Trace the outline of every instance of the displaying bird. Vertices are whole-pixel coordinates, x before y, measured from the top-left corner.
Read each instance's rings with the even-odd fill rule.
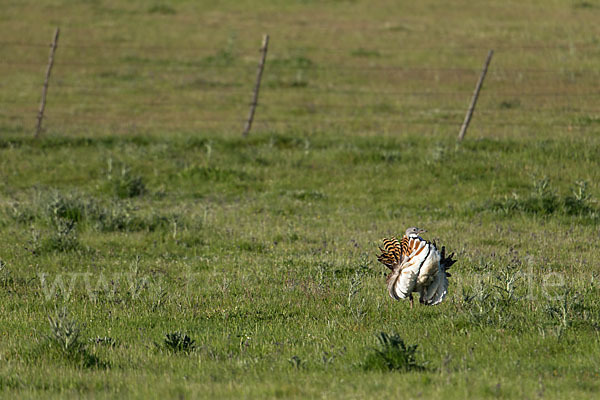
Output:
[[[397,300],[409,298],[411,307],[413,307],[413,292],[420,293],[420,303],[427,305],[437,305],[446,297],[448,286],[448,279],[451,275],[446,271],[457,261],[453,259],[454,253],[446,257],[444,245],[439,252],[436,244],[425,240],[420,236],[425,230],[416,227],[412,227],[406,230],[405,234],[399,242],[396,238],[383,239],[383,248],[379,247],[381,253],[377,259],[392,271],[387,277],[387,286],[390,296]]]

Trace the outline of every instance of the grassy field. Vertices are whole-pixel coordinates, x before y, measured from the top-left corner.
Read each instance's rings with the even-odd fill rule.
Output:
[[[599,7],[592,1],[421,2],[373,1],[93,1],[4,1],[0,18],[0,265],[0,397],[189,398],[446,398],[597,398],[600,391],[600,258],[598,254],[600,178]],[[448,297],[440,306],[409,309],[408,303],[391,301],[385,289],[385,269],[375,258],[382,237],[401,234],[408,226],[420,226],[457,256]],[[256,70],[261,35],[272,35],[255,127],[247,139],[240,137]],[[49,92],[43,138],[32,139],[50,37],[58,24],[62,30]],[[461,145],[454,140],[488,49],[496,50],[471,128]],[[379,341],[382,332],[393,338],[386,346]]]

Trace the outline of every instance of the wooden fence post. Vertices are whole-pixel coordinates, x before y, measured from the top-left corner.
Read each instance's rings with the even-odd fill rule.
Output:
[[[493,50],[490,50],[485,61],[483,68],[475,89],[469,108],[467,111],[464,121],[459,132],[458,141],[462,141],[465,135],[473,113],[475,109],[476,104],[484,79],[486,75],[489,64],[493,55]]]
[[[256,107],[258,103],[258,98],[259,90],[263,72],[268,48],[269,37],[266,33],[263,38],[261,49],[261,56],[257,71],[256,81],[254,88],[252,101],[250,105],[250,109],[246,124],[244,128],[243,135],[245,138],[249,133],[253,120]]]
[[[42,95],[40,107],[37,117],[37,123],[35,135],[35,138],[39,137],[41,132],[42,122],[46,101],[46,97],[48,86],[50,76],[54,60],[54,56],[57,46],[60,31],[57,26],[54,36],[50,51],[49,60],[42,92]]]

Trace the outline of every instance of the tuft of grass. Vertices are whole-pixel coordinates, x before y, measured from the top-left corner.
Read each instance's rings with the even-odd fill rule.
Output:
[[[216,167],[202,166],[192,166],[184,169],[177,174],[182,178],[196,178],[202,181],[222,182],[251,180],[252,178],[250,175],[242,171],[235,170]]]
[[[132,232],[145,230],[154,231],[172,225],[175,221],[179,227],[185,227],[185,220],[179,215],[173,214],[167,215],[152,209],[149,213],[142,214],[128,199],[119,200],[115,199],[105,202],[101,202],[92,197],[78,192],[66,193],[54,191],[49,194],[41,193],[36,201],[30,203],[24,202],[11,202],[4,210],[7,216],[19,224],[44,225],[50,227],[50,237],[46,239],[46,243],[35,240],[40,250],[44,247],[48,250],[69,251],[77,248],[77,229],[92,228],[101,232]],[[42,233],[34,228],[37,236],[35,239],[41,239]]]
[[[179,331],[174,331],[176,332],[167,333],[163,341],[163,348],[173,353],[184,353],[188,354],[196,349],[195,340],[191,339],[187,334],[184,334]]]
[[[77,235],[76,222],[67,218],[56,217],[53,222],[54,229],[48,237],[43,242],[42,250],[49,251],[54,251],[63,252],[76,250],[80,248],[80,244]]]
[[[364,58],[371,57],[379,57],[382,55],[381,54],[378,50],[362,48],[363,47],[350,51],[350,55],[356,57],[366,57]]]
[[[153,14],[171,15],[175,15],[176,14],[176,10],[170,6],[165,4],[157,4],[152,6],[148,9],[148,13]]]
[[[146,193],[147,191],[143,178],[141,176],[132,174],[129,168],[123,167],[120,174],[113,178],[112,183],[114,192],[117,197],[122,199],[127,198],[131,198],[140,196]]]
[[[294,368],[298,370],[300,369],[304,369],[306,366],[306,361],[301,359],[299,356],[295,355],[288,359],[288,363]]]
[[[7,269],[7,266],[5,262],[1,259],[0,260],[0,282],[1,286],[5,289],[10,285],[14,282],[13,281],[10,270]]]
[[[80,332],[80,328],[76,320],[70,317],[66,309],[62,308],[53,315],[48,316],[50,331],[47,337],[50,349],[60,357],[77,366],[86,368],[101,367],[105,367],[108,365],[103,362],[95,355],[89,352],[85,344],[81,339]]]
[[[501,101],[499,104],[499,108],[502,109],[512,109],[519,108],[521,105],[521,101],[518,99],[508,99]]]
[[[264,253],[267,249],[265,244],[258,242],[255,240],[243,240],[238,242],[238,248],[243,251],[247,252],[256,253]]]
[[[284,192],[294,199],[305,201],[318,200],[326,199],[327,195],[320,191],[316,190],[297,190],[293,191]]]
[[[54,345],[61,351],[66,354],[70,354],[74,352],[80,351],[83,345],[80,340],[80,330],[75,320],[70,318],[66,310],[67,309],[62,309],[53,316],[48,316],[48,320],[50,325],[50,333],[49,338]]]
[[[96,336],[98,337],[91,338],[90,337],[89,342],[96,345],[108,346],[106,347],[114,348],[117,344],[116,340],[111,337],[103,336],[105,337]]]
[[[600,212],[596,205],[596,201],[590,194],[587,181],[577,181],[572,185],[571,194],[561,196],[551,186],[548,177],[533,181],[532,189],[529,195],[525,196],[520,196],[515,193],[511,197],[507,197],[501,201],[496,201],[490,204],[485,205],[480,209],[488,209],[505,214],[511,214],[517,212],[528,214],[547,216],[555,214],[560,214],[572,216],[578,216],[594,220],[598,219]]]
[[[589,9],[594,8],[597,6],[592,3],[593,2],[585,1],[577,1],[573,3],[572,7],[575,9]]]
[[[61,219],[69,220],[77,223],[83,220],[87,209],[90,205],[88,201],[87,203],[82,197],[74,195],[64,195],[58,191],[53,191],[45,203],[45,209],[46,213],[52,220]]]
[[[482,328],[493,326],[504,328],[520,329],[524,319],[523,314],[518,312],[520,303],[523,299],[522,279],[518,266],[513,264],[505,266],[487,280],[482,280],[470,288],[463,288],[463,303],[468,321],[466,325],[470,330],[475,327]]]
[[[568,215],[589,216],[597,217],[599,211],[595,206],[596,200],[592,198],[587,181],[577,181],[572,185],[571,194],[565,197],[563,201],[563,206],[564,210]]]
[[[128,202],[115,201],[106,206],[96,208],[89,215],[89,220],[98,231],[105,232],[133,232],[146,230],[151,232],[161,228],[168,227],[173,220],[177,220],[180,227],[185,225],[178,216],[172,217],[155,212],[152,212],[148,215],[142,215]]]
[[[268,141],[269,146],[280,150],[287,149],[306,149],[310,146],[306,139],[296,135],[286,135],[274,133],[269,136]]]
[[[13,201],[6,205],[3,210],[5,215],[9,218],[20,224],[28,224],[34,221],[36,217],[36,215],[33,209],[20,202]]]
[[[378,347],[373,349],[367,356],[363,363],[364,370],[385,371],[398,371],[402,372],[415,371],[422,371],[426,368],[416,361],[416,353],[418,345],[411,345],[407,346],[398,334],[389,335],[383,331],[376,336],[378,341]]]
[[[38,255],[53,252],[67,252],[81,249],[80,243],[78,239],[76,227],[77,223],[73,220],[57,217],[52,220],[52,224],[50,230],[47,234],[43,234],[33,227],[31,238],[26,249],[30,251],[33,255]]]
[[[600,124],[600,115],[591,115],[587,114],[589,115],[582,115],[578,116],[573,119],[574,124],[583,126],[587,126]]]

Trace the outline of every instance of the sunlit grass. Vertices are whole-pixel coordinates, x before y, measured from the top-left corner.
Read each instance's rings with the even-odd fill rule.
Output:
[[[596,8],[585,2],[530,3],[414,2],[308,1],[274,2],[178,2],[50,1],[41,5],[19,1],[3,6],[0,29],[7,44],[0,46],[0,177],[0,390],[5,396],[57,398],[71,397],[336,398],[597,398],[600,313],[597,246],[600,182],[597,98],[591,94],[598,64]],[[390,300],[385,291],[385,268],[375,261],[380,238],[401,234],[408,226],[419,226],[456,256],[448,299],[437,307],[414,307]],[[57,24],[62,28],[42,141],[31,137],[48,50],[45,46]],[[272,35],[255,128],[245,140],[241,134],[254,79],[260,39],[265,31]],[[496,51],[471,128],[459,146],[455,138],[485,54],[492,46]]]

